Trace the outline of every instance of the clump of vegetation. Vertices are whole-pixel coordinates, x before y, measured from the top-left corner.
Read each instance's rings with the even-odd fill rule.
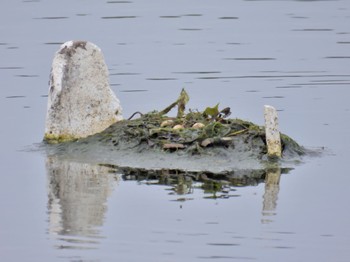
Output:
[[[242,144],[247,144],[247,148],[259,147],[261,154],[266,154],[267,151],[265,141],[265,129],[250,122],[239,119],[231,119],[227,117],[231,114],[230,108],[219,109],[219,103],[213,107],[207,107],[204,111],[192,110],[185,112],[189,97],[185,90],[183,89],[178,99],[163,110],[144,114],[137,112],[141,117],[132,119],[136,113],[127,120],[121,121],[113,125],[104,131],[101,135],[101,140],[110,141],[116,147],[120,149],[127,148],[139,148],[139,150],[152,148],[162,150],[168,152],[184,152],[192,154],[201,154],[206,152],[208,148],[223,147],[229,149],[233,149],[237,143]],[[303,149],[295,141],[282,134],[282,143],[287,149],[287,146],[298,153],[303,154]],[[177,106],[177,117],[170,117],[166,115]]]

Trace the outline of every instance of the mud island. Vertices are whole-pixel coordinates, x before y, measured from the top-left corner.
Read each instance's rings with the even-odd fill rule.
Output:
[[[219,104],[206,107],[201,111],[186,108],[190,98],[186,91],[182,90],[178,99],[163,110],[146,113],[137,112],[127,119],[123,118],[120,102],[109,86],[108,71],[101,50],[92,43],[81,41],[71,41],[62,45],[56,54],[52,66],[44,141],[48,144],[47,151],[49,155],[60,155],[78,161],[87,161],[102,165],[118,168],[125,171],[147,173],[168,170],[191,173],[202,172],[213,174],[242,174],[274,168],[287,169],[298,163],[305,153],[305,149],[288,136],[280,133],[278,129],[277,111],[271,106],[265,106],[265,126],[259,126],[248,121],[230,117],[231,111],[229,107],[220,108]],[[175,117],[171,117],[167,114],[173,109],[178,111]]]

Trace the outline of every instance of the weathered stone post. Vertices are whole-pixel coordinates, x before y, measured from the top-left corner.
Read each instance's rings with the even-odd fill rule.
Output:
[[[278,158],[282,156],[282,148],[280,134],[278,124],[278,117],[276,109],[273,107],[265,104],[264,108],[265,128],[266,138],[266,142],[268,151],[268,155],[269,157]]]
[[[119,101],[109,86],[109,76],[102,52],[97,46],[89,42],[81,41],[70,41],[63,44],[56,53],[53,60],[50,79],[50,87],[48,97],[48,101],[45,132],[44,140],[51,142],[59,142],[73,140],[89,136],[101,132],[112,124],[122,119],[122,109]]]

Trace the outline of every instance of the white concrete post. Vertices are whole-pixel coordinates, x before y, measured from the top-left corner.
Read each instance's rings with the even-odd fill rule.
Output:
[[[46,121],[45,134],[44,139],[49,142],[59,142],[77,139],[89,136],[98,133],[102,131],[117,121],[122,120],[122,109],[119,101],[109,86],[109,76],[102,52],[97,46],[89,42],[81,41],[70,41],[63,44],[56,53],[52,64]]]
[[[278,117],[276,109],[274,107],[267,105],[264,106],[265,130],[266,136],[266,141],[268,152],[268,156],[271,157],[278,157],[278,158],[282,156],[282,148],[280,134],[278,124]]]

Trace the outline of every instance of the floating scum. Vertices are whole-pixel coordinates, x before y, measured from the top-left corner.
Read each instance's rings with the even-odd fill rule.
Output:
[[[116,168],[124,173],[141,174],[163,174],[166,169],[171,173],[202,174],[217,176],[245,176],[253,174],[265,174],[266,170],[278,168],[282,171],[294,166],[305,153],[305,149],[289,137],[279,132],[276,110],[270,106],[265,106],[265,123],[264,127],[236,118],[230,118],[230,107],[220,108],[218,104],[212,107],[207,107],[202,111],[185,109],[190,98],[183,88],[178,99],[163,110],[146,113],[137,112],[128,119],[123,118],[120,102],[110,88],[108,78],[108,70],[101,51],[95,44],[83,41],[70,41],[63,44],[55,55],[52,65],[44,141],[49,156],[58,156],[79,161],[86,161]],[[166,115],[173,109],[178,111],[176,117]]]

